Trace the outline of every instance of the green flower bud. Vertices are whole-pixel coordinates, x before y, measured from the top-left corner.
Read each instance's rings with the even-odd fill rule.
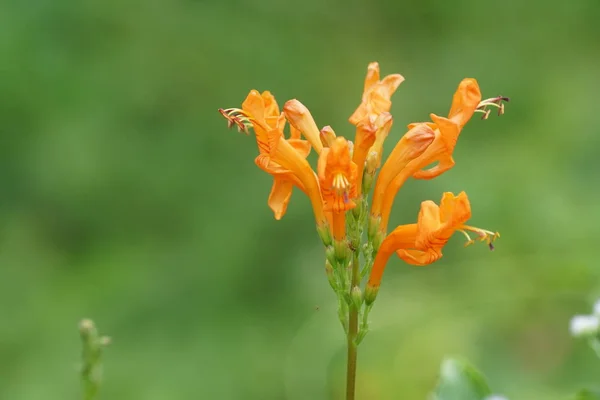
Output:
[[[379,286],[375,287],[371,286],[367,284],[365,291],[365,293],[364,300],[366,305],[369,306],[374,302],[378,294],[379,288]]]
[[[345,261],[348,257],[349,253],[349,249],[348,244],[346,240],[335,240],[334,242],[335,254],[336,259],[341,262]]]
[[[357,310],[360,310],[361,307],[363,302],[363,298],[361,289],[357,286],[353,286],[351,293],[351,298],[353,307]]]

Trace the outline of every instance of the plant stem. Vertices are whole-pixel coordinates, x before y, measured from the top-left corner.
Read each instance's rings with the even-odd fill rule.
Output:
[[[358,315],[359,311],[357,307],[352,304],[349,308],[349,326],[347,338],[347,373],[346,400],[355,400],[356,373],[357,365],[357,345],[356,340],[358,333]],[[355,249],[353,252],[352,267],[352,275],[350,289],[350,294],[352,294],[352,289],[360,284],[359,261],[359,249]]]

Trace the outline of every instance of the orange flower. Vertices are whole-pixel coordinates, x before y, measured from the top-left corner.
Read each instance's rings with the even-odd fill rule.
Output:
[[[412,176],[417,179],[431,179],[450,169],[455,164],[452,155],[460,132],[479,106],[481,98],[479,87],[475,79],[467,78],[461,82],[454,95],[451,108],[447,118],[431,114],[433,123],[418,123],[409,125],[410,132],[414,129],[427,129],[435,134],[433,141],[422,154],[412,160],[400,169],[395,169],[396,174],[386,182],[382,182],[382,186],[379,189],[377,201],[378,205],[372,209],[372,216],[377,217],[381,216],[380,230],[385,233],[394,199],[398,191],[405,181]],[[426,170],[422,169],[436,161],[438,165]]]
[[[332,212],[332,227],[334,239],[341,240],[345,237],[345,212],[357,206],[353,200],[357,197],[357,166],[351,159],[349,142],[342,137],[337,137],[331,142],[331,147],[323,149],[319,157],[318,164],[318,174],[325,211]]]
[[[492,243],[500,234],[466,225],[464,224],[471,216],[470,204],[466,192],[461,192],[457,197],[449,192],[445,192],[442,197],[439,208],[434,202],[429,200],[421,203],[421,207],[416,224],[402,225],[398,227],[383,240],[375,258],[368,285],[372,290],[378,288],[389,257],[395,252],[403,260],[410,265],[423,266],[433,263],[442,257],[442,249],[454,232],[458,231],[464,234],[468,239],[467,246],[474,242],[466,231],[471,231],[478,235],[478,239],[487,242],[491,249],[493,249]]]
[[[371,211],[371,215],[376,218],[381,217],[381,219],[388,218],[389,210],[383,210],[383,200],[390,183],[414,160],[423,154],[433,142],[436,134],[428,124],[419,124],[412,127],[401,139],[394,148],[381,169],[377,178],[373,194]]]
[[[372,114],[376,117],[385,112],[389,112],[391,107],[391,97],[398,87],[405,80],[400,74],[394,74],[386,76],[383,80],[380,80],[380,76],[379,63],[373,62],[368,65],[368,70],[364,85],[364,89],[361,103],[348,120],[354,125],[358,125],[366,117]]]
[[[242,110],[236,109],[219,110],[231,123],[245,128],[248,121],[254,130],[259,150],[259,154],[255,160],[257,166],[274,177],[274,183],[267,203],[274,212],[276,219],[280,219],[285,213],[291,196],[293,186],[297,186],[309,196],[318,226],[323,227],[327,222],[323,208],[319,186],[316,175],[309,164],[305,159],[310,151],[310,143],[300,139],[300,133],[292,126],[290,139],[285,139],[283,132],[285,124],[284,114],[279,114],[279,109],[275,100],[269,91],[262,94],[253,89],[248,95],[242,106]]]
[[[302,103],[295,99],[286,102],[284,106],[284,112],[286,117],[290,124],[300,131],[303,134],[313,147],[317,153],[321,153],[323,146],[320,137],[320,132],[310,112]]]
[[[353,161],[358,167],[358,178],[357,193],[359,197],[362,192],[362,179],[365,167],[365,162],[368,156],[371,152],[375,152],[377,156],[381,159],[381,155],[383,142],[389,133],[393,122],[392,116],[387,112],[383,112],[377,117],[374,115],[370,115],[357,124],[356,129],[355,141],[353,155]]]
[[[417,169],[412,176],[416,179],[431,179],[440,175],[454,166],[454,162],[452,155],[460,133],[465,124],[471,119],[481,100],[481,93],[477,81],[471,78],[465,78],[460,84],[453,97],[452,105],[447,118],[441,117],[434,114],[430,115],[431,119],[440,131],[439,140],[435,141],[425,154],[414,162],[412,168]],[[420,170],[437,160],[437,165],[427,170]]]

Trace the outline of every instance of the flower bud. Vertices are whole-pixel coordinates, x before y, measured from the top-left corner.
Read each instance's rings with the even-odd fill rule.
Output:
[[[368,239],[371,243],[379,231],[380,221],[381,223],[381,217],[370,216],[369,218],[368,231]]]
[[[97,335],[97,331],[95,325],[93,321],[89,319],[84,319],[80,321],[79,325],[79,329],[82,336],[86,337],[95,336]]]
[[[360,310],[361,307],[363,302],[363,298],[361,289],[357,286],[352,287],[351,296],[352,305],[356,310]]]
[[[385,235],[383,232],[379,231],[378,231],[372,239],[371,242],[374,253],[378,251],[380,246],[384,239]]]
[[[366,305],[369,306],[374,302],[378,294],[379,289],[379,285],[375,287],[368,284],[367,285],[365,291],[364,300]]]
[[[321,129],[320,134],[320,139],[324,147],[330,147],[336,137],[336,135],[334,131],[331,127],[332,126],[326,126]]]
[[[365,165],[365,172],[370,174],[374,174],[376,170],[379,166],[380,160],[380,156],[378,152],[374,151],[370,151],[370,152],[367,157]]]
[[[346,260],[348,258],[349,252],[348,244],[346,240],[335,240],[334,242],[335,256],[337,260],[342,262]]]
[[[297,129],[300,131],[311,144],[317,153],[321,152],[323,148],[320,137],[320,132],[310,112],[300,101],[294,99],[286,102],[283,111],[287,120]]]

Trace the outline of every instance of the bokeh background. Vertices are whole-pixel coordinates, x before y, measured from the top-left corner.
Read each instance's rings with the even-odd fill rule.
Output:
[[[266,203],[272,180],[252,163],[257,151],[254,139],[228,130],[216,108],[239,106],[250,89],[271,90],[281,102],[296,97],[309,106],[319,126],[332,125],[338,134],[354,135],[347,119],[359,102],[367,63],[379,60],[383,74],[402,73],[406,79],[394,97],[395,127],[388,140],[388,152],[409,122],[426,120],[430,112],[445,114],[458,81],[467,76],[478,78],[485,97],[511,96],[506,115],[484,121],[474,118],[462,133],[454,156],[458,165],[435,181],[410,181],[398,195],[392,222],[413,222],[422,199],[439,200],[442,191],[468,191],[473,207],[472,224],[502,232],[493,254],[483,245],[463,249],[461,237],[452,238],[440,263],[419,269],[391,260],[372,317],[372,330],[359,349],[359,399],[423,399],[433,387],[442,358],[460,353],[484,370],[495,391],[516,399],[561,399],[580,386],[599,384],[600,363],[583,342],[570,339],[567,325],[572,314],[587,312],[600,292],[597,254],[600,216],[598,92],[600,85],[600,3],[596,0],[558,1],[394,0],[362,1],[127,1],[7,0],[0,5],[0,400],[78,399],[79,319],[90,317],[114,340],[106,354],[102,399],[341,399],[344,382],[344,340],[323,268],[323,250],[314,228],[309,202],[297,191],[283,220],[275,221]]]

